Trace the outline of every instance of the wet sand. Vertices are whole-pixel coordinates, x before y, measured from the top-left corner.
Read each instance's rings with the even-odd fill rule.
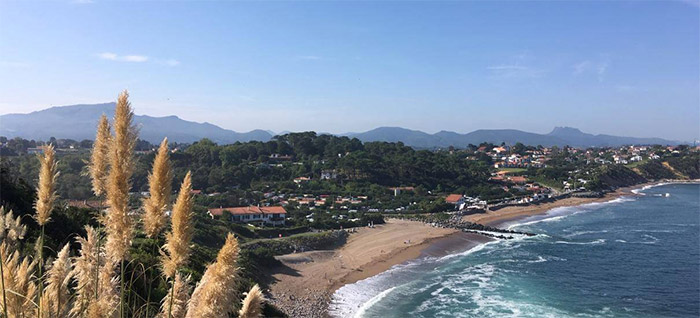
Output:
[[[391,219],[385,225],[378,225],[374,228],[363,228],[351,234],[346,244],[337,250],[315,251],[278,256],[284,266],[273,269],[273,283],[270,287],[271,301],[291,317],[325,317],[330,298],[334,291],[346,284],[350,284],[375,275],[387,270],[393,266],[423,256],[441,256],[469,249],[491,239],[480,235],[462,232],[454,229],[438,228],[419,222]]]

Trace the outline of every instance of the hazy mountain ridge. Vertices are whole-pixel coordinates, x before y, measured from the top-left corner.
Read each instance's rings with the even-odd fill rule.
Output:
[[[444,130],[434,134],[398,127],[380,127],[366,132],[340,134],[344,136],[357,138],[364,142],[378,141],[393,142],[400,142],[416,148],[442,148],[452,146],[462,149],[470,144],[478,145],[483,142],[514,144],[520,142],[527,145],[588,147],[593,146],[617,146],[629,144],[653,144],[674,145],[680,142],[658,138],[623,137],[600,134],[596,135],[581,132],[579,129],[568,127],[557,127],[547,134],[540,134],[511,129],[481,129],[464,134]],[[102,114],[113,117],[115,103],[105,103],[104,104],[59,106],[24,114],[8,114],[0,116],[0,135],[10,138],[21,137],[26,139],[47,140],[51,137],[79,140],[94,138],[97,121]],[[141,139],[157,144],[166,136],[173,142],[194,142],[206,137],[220,144],[251,141],[269,141],[273,136],[272,132],[259,129],[243,133],[225,129],[209,123],[200,123],[183,120],[176,116],[154,117],[146,115],[135,115],[134,122],[140,130],[139,134]]]
[[[629,144],[651,144],[674,145],[680,142],[656,138],[623,137],[607,135],[596,135],[584,133],[575,128],[565,127],[557,127],[551,132],[547,134],[540,134],[511,129],[481,129],[464,134],[448,131],[443,131],[433,134],[396,127],[381,127],[366,132],[346,134],[364,141],[400,141],[410,146],[421,148],[447,147],[452,146],[463,148],[470,144],[477,145],[483,142],[498,144],[503,142],[512,145],[518,142],[529,145],[555,146],[563,146],[567,145],[578,147],[603,146],[617,146]]]
[[[10,138],[19,137],[28,139],[47,140],[51,137],[79,140],[88,139],[94,139],[97,123],[100,116],[105,113],[111,120],[114,114],[115,103],[103,103],[105,104],[60,106],[25,114],[9,114],[0,116],[0,135]],[[241,133],[225,129],[209,123],[200,123],[183,120],[176,116],[156,117],[145,115],[134,115],[134,122],[139,129],[139,137],[152,143],[159,143],[165,137],[174,142],[193,142],[204,138],[208,138],[218,143],[234,143],[238,141],[244,142],[254,140],[267,141],[273,136],[264,130],[255,130],[245,133]]]

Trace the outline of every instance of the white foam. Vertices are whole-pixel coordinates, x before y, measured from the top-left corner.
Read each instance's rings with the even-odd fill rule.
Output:
[[[561,244],[580,245],[596,245],[603,244],[607,241],[604,239],[598,239],[593,241],[587,242],[578,242],[560,241],[556,241],[553,243],[557,244]]]
[[[559,207],[548,210],[544,215],[536,215],[523,219],[518,223],[514,223],[507,226],[507,229],[511,230],[518,227],[530,225],[543,222],[556,222],[572,215],[595,210],[601,206],[626,202],[630,202],[635,200],[634,198],[622,196],[605,202],[595,202],[574,206]]]
[[[389,293],[393,291],[397,287],[392,287],[380,293],[368,301],[361,305],[357,312],[353,315],[353,317],[358,318],[363,317],[363,316],[367,310],[382,299],[386,297]]]
[[[646,185],[640,188],[634,189],[630,191],[635,194],[646,195],[642,192],[652,188],[662,186],[673,184],[696,184],[700,183],[700,180],[693,180],[689,181],[674,181],[660,182],[649,185]]]
[[[516,239],[508,240],[495,240],[479,244],[479,245],[460,253],[446,255],[438,258],[431,258],[427,257],[418,259],[402,264],[393,266],[388,270],[379,274],[354,283],[343,286],[336,291],[333,295],[331,304],[328,310],[329,315],[333,317],[361,317],[372,306],[383,299],[392,291],[401,286],[390,286],[396,285],[397,277],[393,275],[404,275],[409,274],[418,267],[428,264],[438,264],[443,263],[453,258],[466,256],[480,251],[493,244],[516,241],[524,239],[526,235],[517,235]],[[480,284],[487,284],[482,280]],[[425,268],[420,270],[425,273]]]

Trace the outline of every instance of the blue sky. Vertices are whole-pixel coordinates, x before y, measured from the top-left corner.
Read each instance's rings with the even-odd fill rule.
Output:
[[[155,1],[93,1],[0,2],[0,114],[33,111],[51,106],[112,101],[122,89],[129,89],[136,113],[156,116],[175,115],[188,120],[213,123],[237,131],[256,129],[333,132],[363,131],[380,126],[399,126],[431,132],[446,130],[468,132],[476,129],[511,128],[544,133],[556,126],[573,126],[587,132],[691,140],[700,136],[700,8],[697,1],[573,1],[349,2],[173,2]]]

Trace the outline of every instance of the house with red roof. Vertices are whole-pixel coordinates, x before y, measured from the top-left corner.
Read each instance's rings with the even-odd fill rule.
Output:
[[[231,219],[231,221],[245,223],[257,223],[273,225],[285,225],[286,211],[283,206],[248,206],[246,207],[210,208],[207,212],[212,218],[225,216]]]
[[[527,178],[523,176],[513,176],[509,178],[510,181],[517,184],[524,184],[528,182]]]
[[[463,195],[459,194],[450,194],[445,198],[445,202],[447,203],[454,204],[456,208],[460,208],[461,205],[465,203],[465,198]]]

